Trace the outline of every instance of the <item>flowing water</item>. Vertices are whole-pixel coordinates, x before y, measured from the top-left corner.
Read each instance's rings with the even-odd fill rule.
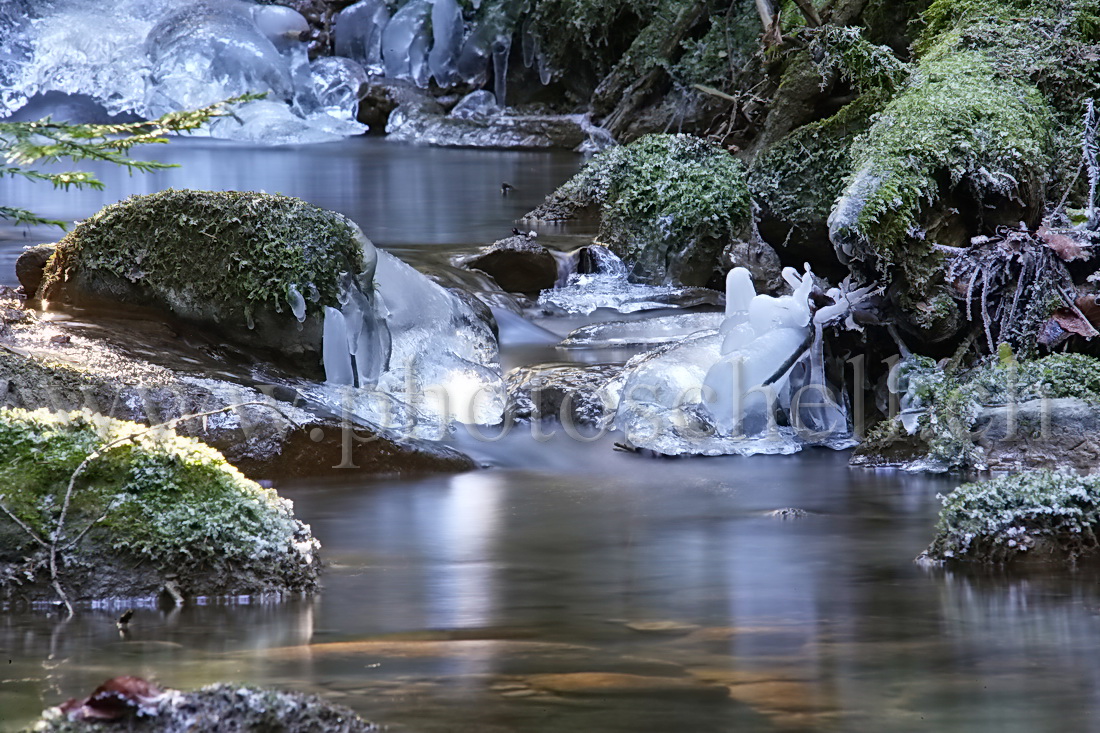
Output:
[[[276,605],[201,605],[174,611],[140,608],[125,635],[114,624],[120,608],[83,612],[67,624],[48,614],[8,613],[0,617],[0,730],[19,729],[45,706],[89,691],[107,677],[132,673],[183,689],[221,680],[315,691],[397,731],[559,732],[572,731],[1082,731],[1100,730],[1100,578],[1093,568],[1025,575],[950,573],[919,568],[911,561],[930,539],[938,505],[936,494],[953,488],[951,479],[848,469],[846,454],[814,449],[791,457],[655,460],[614,450],[614,435],[587,443],[558,430],[551,436],[521,427],[496,442],[462,433],[455,442],[491,468],[463,475],[401,480],[348,474],[335,480],[276,484],[324,544],[325,591],[312,600]],[[58,195],[4,181],[6,201],[61,218],[79,218],[126,194],[174,186],[279,190],[349,214],[375,241],[409,258],[436,262],[507,234],[513,221],[577,168],[578,159],[568,155],[432,150],[357,139],[334,147],[253,149],[190,141],[154,152],[185,167],[143,178],[111,175],[107,193]],[[49,238],[49,232],[7,229],[1,244],[3,281],[12,282],[10,263],[22,244]],[[568,357],[545,347],[505,343],[505,362]],[[504,180],[517,188],[508,198],[499,193]]]

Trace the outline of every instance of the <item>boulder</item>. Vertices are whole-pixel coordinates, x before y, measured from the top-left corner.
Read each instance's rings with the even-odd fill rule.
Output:
[[[135,348],[118,335],[113,343],[61,328],[38,318],[34,310],[23,310],[13,295],[0,293],[0,406],[34,409],[45,407],[60,411],[89,410],[119,419],[154,425],[194,413],[232,408],[206,419],[181,422],[176,429],[179,434],[197,438],[217,449],[248,476],[257,480],[349,473],[398,474],[465,471],[476,467],[472,459],[443,445],[395,435],[347,416],[344,420],[314,405],[290,384],[261,385],[228,380],[229,366],[223,363],[214,376],[204,376],[150,362],[134,354]],[[139,353],[162,355],[169,364],[201,358],[169,334],[161,338],[155,331],[140,334]]]
[[[626,146],[613,147],[596,156],[577,175],[549,196],[545,203],[526,216],[535,221],[559,221],[576,217],[595,208],[600,214],[598,242],[607,246],[630,267],[636,280],[655,284],[677,282],[684,285],[706,286],[719,266],[719,257],[726,244],[740,236],[752,218],[752,204],[742,164],[725,150],[690,135],[648,135]]]
[[[0,554],[0,599],[8,603],[57,600],[62,591],[69,602],[88,602],[107,598],[152,599],[165,591],[177,599],[200,596],[284,596],[315,591],[319,575],[318,544],[306,526],[294,517],[291,503],[241,475],[218,451],[166,428],[154,429],[94,413],[0,408]]]
[[[24,294],[33,297],[37,292],[41,283],[48,260],[53,254],[56,248],[56,244],[41,244],[25,248],[16,261],[15,268],[16,276],[20,283]]]
[[[549,250],[524,235],[517,235],[498,241],[463,263],[466,267],[480,270],[491,276],[504,291],[527,294],[533,294],[555,286],[558,278],[558,268],[557,261]]]
[[[215,331],[233,344],[258,351],[310,374],[320,374],[324,307],[340,307],[345,288],[354,287],[372,291],[376,253],[359,228],[344,216],[287,196],[260,193],[169,190],[154,194],[132,197],[108,206],[74,228],[59,244],[47,267],[37,296],[47,302],[132,304],[160,309],[187,323]]]

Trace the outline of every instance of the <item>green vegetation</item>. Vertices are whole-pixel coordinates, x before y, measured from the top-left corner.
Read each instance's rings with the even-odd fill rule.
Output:
[[[1083,354],[1057,354],[1030,361],[1017,362],[1007,345],[1001,344],[998,357],[967,371],[939,367],[931,358],[915,356],[900,364],[898,386],[904,394],[903,406],[925,410],[917,420],[919,435],[928,448],[927,460],[945,468],[963,470],[981,467],[985,461],[981,448],[974,444],[971,431],[982,407],[1024,402],[1037,399],[1077,398],[1093,404],[1100,404],[1100,360]],[[888,443],[890,439],[900,436],[897,421],[887,421],[877,426],[868,440]]]
[[[923,556],[936,561],[963,560],[990,563],[1002,563],[1023,557],[1038,560],[1073,560],[1096,551],[1099,545],[1096,532],[1100,517],[1100,476],[1081,476],[1066,472],[1036,471],[999,478],[987,482],[966,484],[941,499],[943,505],[934,540]]]
[[[710,279],[721,248],[751,220],[752,204],[742,164],[721,148],[689,135],[648,135],[628,145],[610,148],[591,160],[582,171],[549,197],[543,209],[572,212],[590,206],[600,207],[601,223],[598,238],[634,268],[636,276],[653,281],[677,280],[686,284],[699,285]]]
[[[307,526],[295,519],[289,501],[245,478],[215,450],[165,428],[154,429],[88,412],[59,413],[0,408],[0,544],[0,582],[11,586],[40,579],[47,566],[41,545],[54,545],[60,552],[60,580],[82,597],[81,591],[115,569],[141,563],[161,579],[177,578],[184,593],[246,593],[311,590],[315,587],[318,569],[314,555],[318,547]],[[65,495],[72,481],[71,501]]]
[[[199,128],[211,119],[229,114],[234,105],[258,99],[264,96],[249,94],[192,111],[173,112],[148,122],[102,125],[61,123],[46,119],[36,122],[0,122],[0,177],[20,177],[35,181],[48,182],[59,189],[82,188],[102,189],[105,185],[90,173],[78,171],[47,173],[27,166],[64,160],[76,162],[86,160],[106,161],[125,167],[130,171],[146,172],[175,166],[152,161],[135,160],[127,156],[129,151],[139,145],[168,142],[166,135],[192,131]],[[45,224],[66,228],[65,222],[43,218],[30,211],[0,204],[0,219],[9,219],[21,224]]]
[[[308,314],[320,313],[324,305],[338,307],[342,273],[361,274],[365,269],[363,239],[359,228],[344,216],[287,196],[249,192],[223,192],[167,190],[152,195],[134,196],[106,207],[77,227],[61,241],[47,269],[41,292],[50,298],[65,281],[77,275],[86,280],[98,278],[141,286],[153,300],[179,314],[208,313],[215,319],[250,318],[264,305],[280,311],[294,298],[291,287],[304,299]]]

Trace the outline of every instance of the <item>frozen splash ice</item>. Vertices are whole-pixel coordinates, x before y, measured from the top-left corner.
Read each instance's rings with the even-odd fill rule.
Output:
[[[32,97],[48,92],[92,98],[111,114],[127,113],[147,118],[209,104],[246,92],[268,92],[267,104],[283,104],[297,123],[263,105],[240,117],[254,120],[256,124],[220,125],[217,136],[266,142],[311,142],[364,132],[364,126],[340,126],[315,117],[320,107],[302,33],[309,28],[304,18],[292,9],[237,0],[118,0],[110,3],[81,0],[18,0],[22,22],[7,24],[16,0],[4,0],[0,14],[3,42],[0,52],[0,118],[9,116]],[[276,139],[264,137],[272,131]]]
[[[450,86],[459,80],[457,69],[457,55],[462,43],[464,32],[464,25],[461,10],[456,0],[435,0],[432,9],[431,20],[433,32],[433,43],[429,56],[430,70],[436,81],[442,87]]]
[[[822,445],[836,449],[853,446],[843,396],[827,382],[824,366],[823,326],[844,318],[850,306],[849,296],[835,288],[826,293],[835,303],[813,312],[810,305],[813,278],[807,265],[805,276],[788,267],[783,274],[793,294],[777,297],[756,294],[749,271],[738,267],[728,274],[726,312],[718,330],[699,332],[685,340],[636,357],[628,363],[615,422],[633,445],[667,455],[786,454],[797,452],[807,445]]]
[[[367,73],[361,65],[351,59],[338,57],[321,57],[311,63],[312,79],[320,109],[333,118],[355,122],[359,104],[359,93],[362,86],[368,79]]]
[[[630,282],[627,266],[607,248],[592,245],[588,250],[589,255],[595,262],[592,273],[571,273],[563,286],[543,291],[539,298],[539,304],[572,314],[590,314],[602,308],[628,313],[674,306],[696,305],[707,301],[708,292],[702,289],[671,286],[657,286]]]
[[[363,237],[368,269],[357,277],[345,278],[342,307],[325,309],[323,353],[327,382],[319,397],[334,408],[347,411],[378,426],[412,436],[440,438],[452,422],[493,425],[499,423],[504,411],[504,390],[499,367],[498,344],[490,326],[466,302],[395,257],[377,249]]]

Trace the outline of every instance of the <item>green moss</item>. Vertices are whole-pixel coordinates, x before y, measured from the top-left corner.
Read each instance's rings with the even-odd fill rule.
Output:
[[[566,202],[573,208],[598,205],[602,214],[599,238],[634,268],[636,276],[653,281],[678,279],[686,284],[703,284],[710,278],[721,249],[751,217],[752,204],[742,164],[721,148],[689,135],[647,135],[626,146],[612,147],[591,160],[584,169],[547,200],[550,207]]]
[[[766,207],[771,215],[793,226],[805,229],[824,228],[837,197],[841,194],[846,174],[851,169],[850,140],[870,125],[871,115],[885,103],[881,94],[873,92],[861,96],[831,117],[799,128],[763,153],[754,160],[748,174],[748,184],[756,200]]]
[[[864,37],[862,29],[855,27],[841,27],[827,25],[807,32],[810,37],[810,47],[824,78],[834,71],[859,91],[880,90],[892,92],[902,85],[911,72],[909,65],[897,58],[888,46],[873,44]]]
[[[47,273],[47,289],[51,278],[68,278],[74,270],[86,274],[104,273],[189,303],[223,310],[229,318],[240,315],[249,318],[262,306],[287,311],[292,287],[305,297],[308,314],[317,314],[326,306],[338,306],[341,272],[358,273],[365,270],[360,230],[344,216],[317,208],[301,200],[276,194],[169,190],[146,196],[135,196],[108,206],[78,226],[62,240]]]
[[[74,472],[90,454],[120,437],[135,436],[92,460],[77,480],[62,535],[71,541],[95,521],[94,529],[66,556],[74,574],[86,563],[81,553],[108,551],[107,557],[95,557],[102,564],[142,562],[151,565],[162,576],[187,578],[213,569],[237,577],[241,583],[237,592],[311,589],[316,583],[316,562],[311,558],[317,546],[306,527],[294,518],[290,503],[244,477],[213,448],[165,429],[143,434],[144,426],[85,412],[61,413],[0,408],[0,502],[42,538],[48,538],[57,530],[66,489]],[[17,551],[29,554],[36,546],[24,535],[22,547],[0,547],[7,558]],[[0,514],[0,523],[14,530],[7,518]],[[9,530],[5,537],[19,537]]]
[[[853,173],[833,223],[835,241],[858,242],[850,253],[858,259],[869,258],[876,271],[901,278],[908,286],[906,305],[916,325],[932,328],[956,310],[950,298],[942,290],[942,258],[922,229],[922,214],[933,201],[949,196],[954,188],[961,186],[979,203],[1013,197],[1021,190],[1042,191],[1049,163],[1047,127],[1050,119],[1046,105],[1036,89],[1025,82],[999,77],[986,55],[976,51],[954,52],[945,44],[923,59],[911,83],[884,109],[868,132],[856,139],[852,149]]]
[[[999,478],[983,483],[965,484],[941,499],[943,504],[935,538],[925,554],[933,560],[965,560],[1001,563],[1024,556],[1028,553],[1046,555],[1046,559],[1072,560],[1095,551],[1098,545],[1096,530],[1100,517],[1100,476],[1081,476],[1063,472],[1037,471]]]

